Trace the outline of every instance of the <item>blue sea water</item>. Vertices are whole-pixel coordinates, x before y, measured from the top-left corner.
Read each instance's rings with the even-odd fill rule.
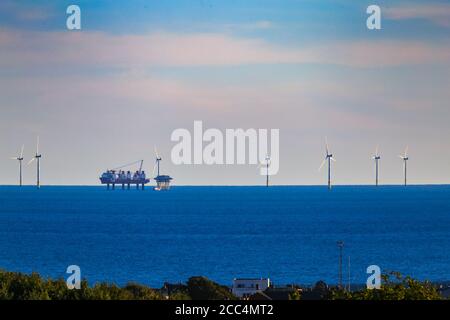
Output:
[[[344,240],[344,278],[347,279],[347,263],[350,256],[350,278],[352,283],[366,283],[366,267],[373,264],[379,265],[383,271],[394,270],[425,280],[450,281],[450,186],[385,186],[381,187],[355,186],[336,187],[330,192],[323,187],[175,187],[168,192],[125,190],[108,191],[100,187],[44,187],[38,191],[32,187],[19,187],[0,186],[0,268],[11,271],[30,272],[35,271],[54,278],[65,277],[66,266],[74,264],[81,266],[82,276],[91,282],[106,281],[123,285],[131,280],[160,288],[164,282],[184,282],[192,275],[203,275],[228,286],[234,277],[269,277],[278,285],[291,283],[312,284],[319,280],[337,284],[339,251],[335,241]]]

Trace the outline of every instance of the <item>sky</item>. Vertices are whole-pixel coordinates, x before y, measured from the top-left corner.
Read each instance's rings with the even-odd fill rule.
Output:
[[[337,161],[333,166],[333,183],[338,184],[372,184],[374,180],[374,163],[371,158],[378,144],[380,152],[380,184],[398,184],[402,182],[402,161],[398,156],[409,146],[409,181],[413,184],[442,184],[450,182],[450,40],[450,1],[247,0],[65,1],[23,1],[1,0],[0,5],[0,184],[16,184],[18,180],[18,163],[9,158],[17,155],[24,143],[26,163],[34,154],[36,136],[40,136],[42,155],[42,185],[97,185],[99,174],[106,169],[143,159],[146,172],[153,171],[155,144],[162,156],[161,171],[174,177],[174,185],[257,185],[266,183],[255,165],[174,165],[169,156],[175,143],[170,140],[171,133],[180,127],[193,131],[193,121],[202,120],[204,128],[231,129],[237,128],[280,129],[280,171],[270,179],[274,185],[317,185],[326,183],[326,171],[317,171],[325,155],[325,136]],[[81,30],[66,30],[66,7],[76,3],[81,9]],[[381,6],[382,30],[368,30],[366,9],[371,3]],[[24,167],[24,184],[33,184],[36,178],[34,165]]]

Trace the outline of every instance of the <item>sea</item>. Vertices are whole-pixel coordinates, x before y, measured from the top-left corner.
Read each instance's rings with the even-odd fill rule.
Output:
[[[82,277],[91,283],[106,282],[124,285],[132,281],[159,288],[166,282],[175,283],[186,282],[190,276],[205,276],[223,285],[231,285],[233,278],[270,278],[275,285],[299,284],[310,285],[322,280],[329,284],[337,284],[339,280],[339,263],[341,255],[337,242],[343,240],[342,257],[342,275],[344,283],[365,284],[368,277],[367,268],[372,265],[378,265],[382,272],[397,271],[421,280],[444,282],[450,281],[450,185],[435,185],[431,186],[336,186],[330,191],[324,186],[274,186],[270,187],[212,186],[175,186],[169,191],[107,189],[102,187],[84,186],[43,186],[39,191],[34,187],[0,186],[0,269],[26,273],[37,272],[45,277],[66,278],[68,265],[80,266]]]

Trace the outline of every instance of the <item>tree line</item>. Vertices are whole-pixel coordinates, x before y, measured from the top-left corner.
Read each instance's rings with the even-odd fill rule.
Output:
[[[147,286],[135,283],[130,283],[121,287],[114,284],[102,282],[90,286],[86,280],[82,280],[80,289],[68,289],[64,279],[43,278],[37,273],[27,274],[0,270],[0,300],[169,300],[234,300],[239,299],[231,293],[230,289],[201,276],[190,277],[186,283],[173,285],[166,283],[162,289],[154,289]],[[442,298],[437,287],[429,282],[422,282],[409,277],[403,277],[400,273],[393,272],[382,276],[382,287],[375,290],[363,289],[349,292],[335,287],[329,287],[320,280],[311,291],[315,293],[315,299],[332,300],[441,300]],[[306,297],[306,292],[301,287],[289,296],[291,300],[300,300]]]

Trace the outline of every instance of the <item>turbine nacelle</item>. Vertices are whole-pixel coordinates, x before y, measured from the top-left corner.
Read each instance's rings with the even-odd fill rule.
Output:
[[[399,155],[400,158],[405,161],[409,160],[408,151],[409,147],[406,147],[405,151],[403,155]]]
[[[380,160],[381,158],[380,154],[379,153],[379,147],[377,144],[376,148],[375,153],[373,157],[374,160]]]
[[[24,160],[23,154],[24,150],[24,146],[23,144],[19,155],[14,157],[9,158],[12,160],[16,160],[20,161]]]
[[[39,152],[39,135],[37,138],[36,148],[36,152],[35,155],[28,163],[29,166],[33,161],[37,159],[39,160],[42,156]]]

